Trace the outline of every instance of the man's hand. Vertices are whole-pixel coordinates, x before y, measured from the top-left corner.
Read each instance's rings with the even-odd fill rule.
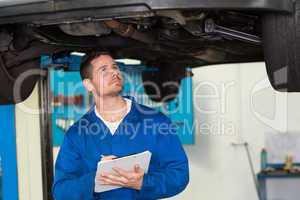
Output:
[[[136,164],[133,171],[126,171],[120,168],[114,168],[115,173],[104,173],[106,172],[101,173],[100,177],[96,177],[98,178],[96,179],[100,181],[102,185],[111,185],[124,187],[140,190],[142,186],[144,174],[144,170],[143,170],[137,165]]]

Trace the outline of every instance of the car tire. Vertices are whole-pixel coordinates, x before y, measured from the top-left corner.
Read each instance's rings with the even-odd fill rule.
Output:
[[[267,73],[270,81],[273,88],[278,91],[293,92],[300,92],[300,0],[296,0],[294,5],[294,9],[293,13],[269,13],[263,16],[262,20],[263,42],[266,65],[267,69]]]
[[[21,102],[28,98],[32,92],[37,81],[41,76],[42,72],[40,69],[40,55],[50,55],[54,53],[59,52],[64,50],[64,48],[51,46],[37,42],[27,48],[21,51],[9,51],[1,54],[0,57],[0,105],[12,104],[16,104]]]
[[[19,65],[17,68],[9,69],[8,70],[2,61],[1,60],[0,65],[0,86],[1,84],[0,91],[0,105],[15,104],[19,103],[25,100],[32,92],[37,81],[39,77],[39,76],[36,75],[27,77],[22,82],[18,88],[17,89],[18,81],[19,83],[18,78],[30,70],[37,69],[39,68],[39,61],[35,60]]]

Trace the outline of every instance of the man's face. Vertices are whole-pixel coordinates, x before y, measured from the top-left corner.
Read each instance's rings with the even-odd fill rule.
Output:
[[[117,64],[111,56],[107,55],[103,55],[94,59],[91,63],[93,67],[92,70],[92,77],[91,81],[94,87],[94,89],[98,96],[115,95],[119,94],[121,91],[123,87],[123,79],[119,68]]]

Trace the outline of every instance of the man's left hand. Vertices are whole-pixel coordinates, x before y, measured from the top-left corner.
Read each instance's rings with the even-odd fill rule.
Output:
[[[104,173],[106,172],[101,173],[99,180],[99,182],[100,180],[102,185],[111,185],[125,187],[134,189],[139,190],[141,189],[143,181],[144,171],[137,165],[136,164],[133,171],[127,171],[120,168],[114,168],[112,169],[116,172],[114,174],[112,173]]]

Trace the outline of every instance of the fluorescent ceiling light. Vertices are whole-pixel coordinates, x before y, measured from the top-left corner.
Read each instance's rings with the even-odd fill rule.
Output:
[[[141,63],[141,61],[139,60],[130,59],[124,58],[126,59],[117,59],[114,61],[121,63],[122,63],[126,65],[140,65]]]
[[[82,56],[80,57],[87,55],[85,53],[79,52],[72,52],[71,55],[78,56]]]

